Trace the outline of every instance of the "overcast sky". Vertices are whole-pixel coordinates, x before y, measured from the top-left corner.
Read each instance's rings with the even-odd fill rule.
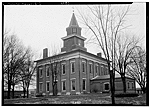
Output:
[[[75,6],[77,5],[6,5],[4,7],[4,28],[7,29],[11,29],[11,32],[14,32],[22,41],[25,46],[31,46],[32,48],[36,52],[37,56],[42,56],[42,50],[47,47],[50,51],[52,45],[54,45],[60,48],[60,45],[62,48],[63,43],[64,42],[60,39],[65,36],[66,36],[66,29],[69,25],[73,11],[72,13],[72,7],[74,6],[75,8],[75,14],[78,14],[76,8],[81,5]],[[146,12],[145,3],[134,3],[133,2],[132,7],[135,12],[134,14],[129,16],[128,19],[129,19],[127,23],[132,26],[129,31],[130,33],[138,35],[136,36],[141,36],[145,37],[146,35],[145,31],[146,27],[145,18],[146,20]],[[87,48],[88,52],[95,54],[98,52],[97,47],[93,48],[93,45],[89,44],[84,46]],[[82,24],[80,24],[79,18],[76,16],[79,25],[82,29],[82,36],[83,36],[88,39],[89,37],[85,32],[84,28],[82,28]],[[146,46],[145,41],[146,38],[143,39],[144,46]]]

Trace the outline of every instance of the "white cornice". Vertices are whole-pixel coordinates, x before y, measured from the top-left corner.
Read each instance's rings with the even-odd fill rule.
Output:
[[[61,38],[62,40],[67,39],[71,37],[75,36],[84,40],[86,40],[86,38],[82,36],[76,34],[72,34]]]

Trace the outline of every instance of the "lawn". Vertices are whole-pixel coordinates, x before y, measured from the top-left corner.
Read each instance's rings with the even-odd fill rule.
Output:
[[[76,95],[66,96],[68,95],[60,96],[56,96],[42,97],[34,98],[22,99],[24,98],[20,99],[5,99],[4,102],[5,106],[7,104],[111,104],[111,101],[110,94],[84,94],[80,95]],[[119,98],[115,98],[115,100],[116,104],[120,104],[137,105],[146,105],[146,95],[144,94],[145,95],[141,95],[137,97],[129,97]]]

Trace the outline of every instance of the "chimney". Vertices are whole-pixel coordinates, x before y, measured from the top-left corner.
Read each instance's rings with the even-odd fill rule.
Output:
[[[48,57],[48,48],[44,48],[46,49],[43,49],[43,59]]]
[[[97,56],[100,57],[101,57],[101,53],[97,53]]]

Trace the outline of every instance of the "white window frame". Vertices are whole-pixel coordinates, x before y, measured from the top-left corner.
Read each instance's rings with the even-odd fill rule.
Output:
[[[71,78],[71,91],[76,91],[76,78]],[[72,80],[75,80],[75,90],[72,89]]]
[[[108,82],[107,82],[103,83],[104,90],[103,88],[104,91],[109,91],[110,89],[110,83]],[[105,84],[109,84],[109,90],[105,90]]]
[[[98,64],[96,64],[95,67],[95,72],[97,76],[98,73]]]
[[[42,92],[43,90],[43,82],[39,82],[39,92]],[[42,84],[42,90],[40,90],[40,84]]]
[[[127,89],[130,89],[130,81],[128,81],[127,84]]]
[[[63,63],[61,64],[62,68],[62,75],[64,75],[66,74],[66,63]],[[63,74],[63,65],[65,65],[65,73]]]
[[[50,75],[50,67],[48,65],[46,68],[46,77],[49,77]],[[49,69],[49,76],[47,76],[47,69]]]
[[[75,73],[75,61],[70,61],[71,67],[71,74]],[[74,72],[72,72],[72,63],[74,63]]]
[[[62,92],[66,92],[66,90],[63,90],[63,82],[65,82],[65,89],[66,87],[66,79],[62,79],[61,81],[62,83]]]
[[[84,61],[82,61],[82,72],[85,73],[85,66],[86,62]],[[83,69],[83,63],[84,65],[84,72]]]
[[[132,89],[136,88],[134,86],[134,82],[130,83],[132,84]]]
[[[43,76],[43,68],[39,68],[39,75],[41,79]],[[41,73],[41,69],[42,71],[42,76]]]
[[[92,74],[92,65],[93,65],[90,61],[89,66],[89,73]],[[91,73],[90,70],[90,65],[91,67]]]
[[[104,67],[105,66],[101,65],[101,75],[104,75]]]
[[[50,90],[50,81],[46,81],[46,92],[49,92]],[[47,83],[49,83],[49,91],[47,91]]]
[[[82,90],[85,91],[86,91],[86,78],[82,78]],[[83,90],[83,80],[85,80],[85,90]]]

